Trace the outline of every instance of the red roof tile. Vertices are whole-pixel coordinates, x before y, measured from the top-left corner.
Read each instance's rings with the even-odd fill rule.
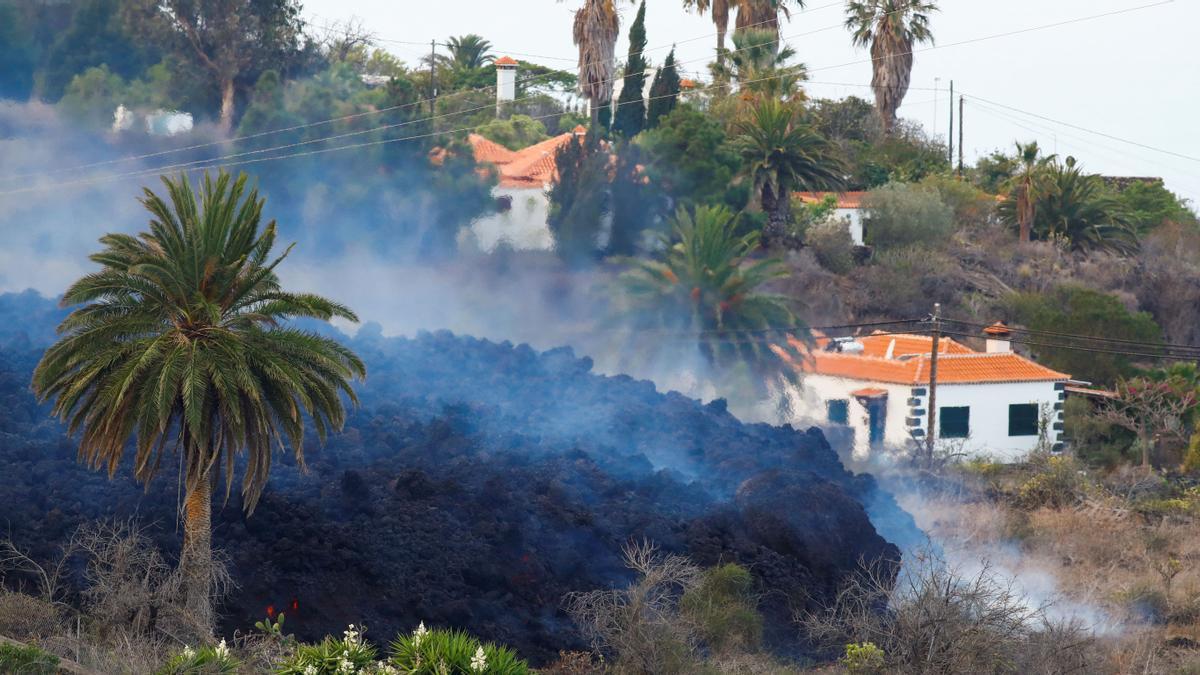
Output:
[[[508,56],[502,56],[494,61],[494,64],[499,66],[514,65],[512,66],[518,65],[518,61]]]
[[[918,385],[929,383],[929,338],[922,336],[876,336],[857,339],[864,344],[864,353],[832,352],[823,350],[822,340],[817,340],[817,350],[811,350],[799,340],[789,338],[789,349],[776,348],[776,353],[801,372],[872,382]],[[1043,366],[1014,353],[980,353],[952,340],[943,339],[947,346],[939,349],[939,384],[950,384],[1050,381],[1067,381],[1071,376]],[[886,347],[880,352],[879,345],[882,339],[894,339],[907,350],[924,339],[925,351],[901,353],[898,345],[891,358],[885,358]]]
[[[552,181],[556,173],[555,154],[562,145],[575,138],[575,134],[568,132],[545,140],[517,151],[512,151],[477,134],[470,134],[469,139],[477,162],[493,164],[497,166],[500,176],[500,185],[504,187],[540,187]]]
[[[852,191],[848,192],[837,193],[829,192],[797,192],[793,194],[803,202],[813,204],[823,202],[826,196],[833,195],[837,200],[837,208],[850,209],[857,209],[862,208],[864,198],[867,193],[862,191]]]

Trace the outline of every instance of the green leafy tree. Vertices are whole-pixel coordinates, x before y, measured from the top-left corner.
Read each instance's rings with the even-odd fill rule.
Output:
[[[1142,181],[1138,180],[1119,190],[1116,196],[1128,217],[1130,224],[1139,235],[1145,235],[1163,225],[1171,223],[1187,225],[1195,228],[1198,224],[1197,216],[1188,203],[1166,188],[1161,181]]]
[[[1011,300],[1011,309],[1016,320],[1029,329],[1135,341],[1149,346],[1161,344],[1161,329],[1147,312],[1131,312],[1113,295],[1074,285],[1060,285],[1044,293],[1020,293]],[[1109,384],[1134,373],[1134,364],[1130,356],[1062,349],[1044,345],[1030,346],[1038,361],[1076,378],[1101,384]]]
[[[852,33],[853,44],[862,47],[869,47],[872,59],[873,73],[871,85],[874,91],[877,110],[885,133],[891,133],[896,121],[896,114],[909,88],[914,58],[913,53],[915,45],[934,41],[929,24],[930,14],[938,10],[936,3],[923,0],[853,0],[847,4],[846,26]]]
[[[306,413],[321,439],[342,426],[345,416],[341,395],[356,401],[349,379],[365,377],[363,361],[336,341],[287,325],[294,318],[357,320],[349,308],[319,296],[286,292],[275,273],[288,253],[271,257],[277,234],[274,220],[262,226],[263,202],[243,174],[236,179],[223,172],[214,180],[207,175],[198,196],[186,179],[163,179],[167,201],[147,188],[141,201],[151,215],[149,230],[138,236],[111,234],[102,237],[103,250],[91,256],[101,269],[78,280],[64,293],[63,304],[79,306],[60,324],[61,339],[47,350],[34,372],[33,388],[41,400],[54,400],[53,412],[67,423],[71,434],[81,433],[79,457],[92,467],[116,472],[132,439],[134,477],[146,483],[156,476],[169,450],[178,456],[184,492],[184,539],[180,559],[188,608],[201,631],[212,631],[211,497],[223,472],[228,499],[238,454],[247,456],[241,490],[244,510],[252,512],[267,482],[273,446],[288,447],[302,466]]]
[[[791,193],[797,190],[816,190],[835,189],[843,184],[842,167],[836,155],[834,146],[816,131],[812,124],[799,112],[799,108],[772,98],[764,98],[756,103],[734,126],[739,135],[733,141],[743,163],[743,173],[748,178],[768,220],[763,232],[763,244],[769,246],[786,242],[792,220]]]
[[[629,49],[621,92],[618,98],[614,114],[613,130],[630,139],[642,131],[646,123],[646,106],[643,94],[645,83],[645,73],[649,65],[643,53],[646,45],[645,20],[645,4],[643,0],[629,32]]]
[[[928,248],[943,247],[954,230],[954,211],[944,203],[936,191],[904,183],[890,183],[868,193],[864,201],[864,239],[866,244],[881,250],[894,249],[917,245]]]
[[[556,255],[572,264],[580,264],[593,260],[598,249],[603,215],[609,212],[609,155],[603,150],[598,133],[590,132],[582,140],[575,138],[561,146],[555,156],[557,174],[549,192],[550,210],[547,223],[554,237]]]
[[[676,108],[680,92],[680,80],[675,64],[674,47],[665,59],[663,66],[657,70],[651,86],[648,104],[646,126],[649,130],[657,127],[663,117]]]
[[[545,126],[538,120],[534,119],[527,115],[515,114],[506,119],[494,119],[476,129],[477,133],[511,150],[518,150],[529,146],[548,138]]]
[[[745,206],[744,196],[731,185],[740,167],[739,159],[719,120],[690,104],[685,103],[661,119],[657,127],[642,134],[635,142],[645,149],[645,170],[651,181],[678,203],[689,206],[724,202],[737,210]]]
[[[127,80],[138,78],[146,68],[160,61],[164,54],[152,44],[133,39],[122,22],[118,0],[87,0],[79,3],[72,16],[69,28],[61,34],[48,51],[42,73],[43,83],[41,94],[45,99],[55,101],[61,98],[73,77],[91,67],[105,66],[114,73]]]
[[[219,127],[225,133],[231,132],[235,120],[238,87],[253,83],[264,65],[278,69],[299,51],[303,24],[298,0],[131,0],[123,6],[130,30],[192,63],[208,75],[220,98]]]
[[[758,246],[759,233],[739,234],[733,214],[723,206],[698,206],[693,213],[681,208],[675,215],[672,236],[661,235],[665,253],[661,259],[630,259],[620,281],[628,317],[635,328],[669,329],[693,332],[703,355],[714,365],[725,369],[745,364],[757,371],[778,372],[779,358],[772,349],[772,330],[782,331],[773,337],[783,339],[783,330],[806,334],[804,326],[791,311],[786,298],[763,291],[765,285],[788,274],[779,259],[748,260]]]

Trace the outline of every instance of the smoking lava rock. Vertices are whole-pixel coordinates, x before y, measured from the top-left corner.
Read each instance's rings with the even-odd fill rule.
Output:
[[[222,630],[246,629],[270,610],[288,613],[287,627],[308,640],[363,622],[380,642],[421,622],[465,628],[484,638],[508,643],[536,662],[582,644],[561,604],[565,593],[627,583],[631,578],[621,564],[621,545],[645,538],[706,565],[733,560],[748,566],[764,588],[772,642],[779,649],[795,648],[791,614],[801,603],[825,600],[861,560],[898,560],[899,551],[876,533],[862,504],[881,502],[871,477],[848,474],[819,431],[740,423],[718,403],[706,405],[625,376],[593,375],[590,362],[562,348],[539,354],[531,348],[439,333],[408,339],[349,340],[369,364],[370,378],[361,389],[362,405],[324,447],[309,446],[307,475],[280,457],[256,513],[245,518],[235,497],[214,517],[214,545],[227,553],[238,588],[224,604]],[[0,515],[17,541],[46,557],[81,522],[104,516],[137,516],[164,550],[178,551],[173,471],[167,470],[146,492],[134,484],[126,467],[111,481],[76,464],[74,444],[27,391],[30,375],[44,343],[10,330],[16,321],[0,299],[0,381]]]

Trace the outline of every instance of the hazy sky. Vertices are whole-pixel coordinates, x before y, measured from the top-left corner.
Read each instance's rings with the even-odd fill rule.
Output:
[[[943,91],[953,78],[957,91],[966,94],[966,161],[997,148],[1010,149],[1014,140],[1038,139],[1049,151],[1075,155],[1090,170],[1109,174],[1162,176],[1173,190],[1200,203],[1200,135],[1193,130],[1200,102],[1200,54],[1194,27],[1200,24],[1200,0],[1005,0],[999,4],[975,0],[939,0],[942,11],[933,17],[936,49],[916,54],[912,87],[900,112],[944,136],[948,122],[948,93],[933,90],[939,79]],[[382,40],[380,44],[411,63],[427,52],[429,39],[475,32],[492,41],[497,53],[573,69],[576,51],[571,41],[572,13],[583,0],[445,0],[436,3],[407,0],[305,0],[305,16],[316,25],[358,18]],[[783,36],[810,70],[809,92],[816,97],[841,97],[853,94],[870,98],[868,53],[853,48],[841,24],[844,2],[808,0],[808,8],[783,25]],[[647,0],[648,58],[658,66],[674,42],[682,69],[700,74],[715,50],[715,33],[709,18],[684,11],[681,0]],[[994,106],[998,104],[1198,159],[1176,157]],[[631,3],[619,0],[623,16],[618,55],[627,52],[625,34],[635,9]],[[1137,7],[1145,9],[1011,35],[1004,34]]]

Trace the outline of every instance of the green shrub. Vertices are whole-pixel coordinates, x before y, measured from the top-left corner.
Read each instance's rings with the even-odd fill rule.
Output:
[[[344,633],[342,639],[336,639],[328,636],[318,644],[300,644],[294,654],[280,665],[276,672],[280,675],[331,675],[345,673],[357,673],[388,672],[375,663],[376,648],[361,637],[365,629],[351,624]]]
[[[531,672],[526,662],[520,659],[508,648],[490,643],[482,643],[465,632],[445,629],[427,630],[422,622],[412,634],[399,636],[391,643],[392,655],[389,663],[401,672],[416,675],[439,675],[443,673],[493,675],[527,675]]]
[[[1021,508],[1032,509],[1043,507],[1060,508],[1073,504],[1084,494],[1086,485],[1075,462],[1066,457],[1047,457],[1044,462],[1037,466],[1036,472],[1017,489],[1016,502]]]
[[[884,651],[871,642],[846,644],[844,657],[840,661],[846,668],[850,675],[875,675],[883,672],[885,664],[885,655]]]
[[[241,664],[230,652],[223,638],[217,646],[206,646],[195,649],[187,647],[181,652],[173,657],[161,668],[157,671],[158,675],[220,675],[236,673]]]
[[[34,646],[15,645],[4,643],[0,645],[0,673],[18,673],[22,675],[55,675],[58,671],[59,658]]]
[[[726,564],[705,571],[697,585],[686,592],[681,598],[680,611],[698,626],[700,636],[712,651],[719,653],[735,650],[754,651],[762,641],[763,620],[756,607],[756,602],[752,594],[753,578],[747,569],[735,564]]]
[[[867,244],[881,250],[912,246],[939,246],[948,240],[954,230],[954,215],[952,209],[943,202],[937,192],[902,183],[890,183],[882,187],[869,192],[865,199],[864,237]]]
[[[811,225],[805,235],[806,244],[811,248],[819,263],[828,270],[837,274],[845,274],[853,268],[855,263],[854,252],[854,243],[846,223],[839,220],[829,220]]]

